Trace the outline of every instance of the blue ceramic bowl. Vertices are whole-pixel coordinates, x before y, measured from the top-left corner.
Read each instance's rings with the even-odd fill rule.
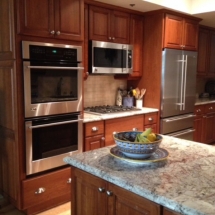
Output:
[[[149,143],[144,143],[134,142],[135,138],[138,133],[143,133],[140,131],[128,131],[124,132],[115,132],[113,135],[113,137],[117,146],[120,151],[128,157],[130,158],[139,159],[144,159],[150,157],[152,153],[156,151],[159,147],[160,144],[162,140],[162,136],[158,134],[156,134],[157,140],[153,142]]]

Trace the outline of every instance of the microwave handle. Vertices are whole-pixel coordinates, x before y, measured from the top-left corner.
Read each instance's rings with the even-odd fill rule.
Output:
[[[29,129],[37,128],[46,127],[57,125],[67,124],[72,123],[83,121],[83,119],[78,119],[80,120],[71,120],[63,122],[59,122],[55,123],[46,124],[34,126],[29,126]]]
[[[58,69],[73,70],[78,70],[76,69],[80,70],[84,70],[84,68],[82,67],[57,67],[43,66],[27,66],[27,68],[34,69]]]

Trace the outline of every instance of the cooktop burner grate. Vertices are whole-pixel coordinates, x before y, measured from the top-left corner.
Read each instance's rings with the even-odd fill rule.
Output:
[[[142,110],[135,107],[119,106],[112,106],[108,105],[104,105],[102,106],[96,106],[88,107],[84,108],[84,112],[89,113],[100,114],[98,115],[104,114],[115,113],[124,112],[133,111]]]

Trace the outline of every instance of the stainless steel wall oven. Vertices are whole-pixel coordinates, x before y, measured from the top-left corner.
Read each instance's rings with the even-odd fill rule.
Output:
[[[26,173],[28,175],[57,167],[64,165],[63,158],[69,154],[82,152],[83,117],[82,116],[82,83],[83,79],[82,54],[82,47],[78,46],[22,41],[23,72],[24,84],[25,128],[26,152]]]

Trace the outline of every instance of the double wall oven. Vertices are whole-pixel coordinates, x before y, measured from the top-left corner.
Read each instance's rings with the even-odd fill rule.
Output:
[[[25,133],[26,157],[26,174],[29,175],[64,165],[63,158],[73,153],[77,153],[82,152],[83,121],[82,112],[82,82],[83,78],[82,55],[82,47],[78,46],[22,41],[23,74],[24,82]]]

